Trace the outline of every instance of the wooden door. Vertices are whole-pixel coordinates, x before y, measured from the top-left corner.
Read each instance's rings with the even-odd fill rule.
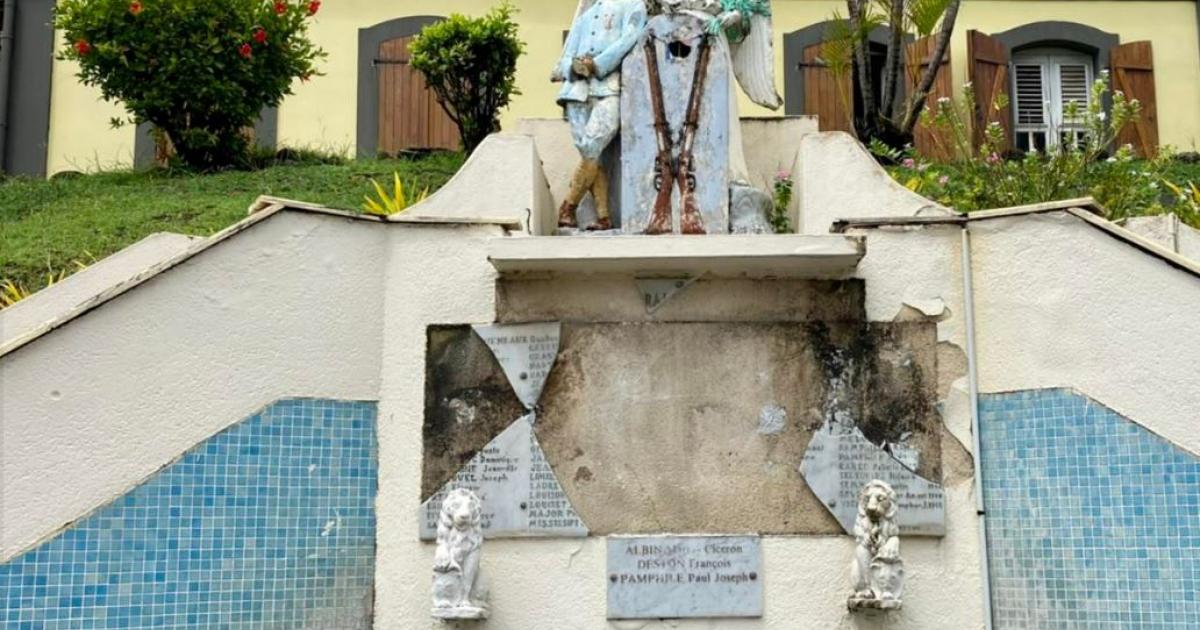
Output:
[[[432,90],[427,88],[422,74],[410,65],[409,45],[414,37],[410,36],[388,40],[380,44],[376,60],[379,112],[377,151],[381,154],[393,155],[406,150],[439,149],[456,150],[460,148],[460,138],[457,127],[438,103]]]
[[[984,140],[984,130],[989,123],[998,122],[1004,130],[1005,145],[997,148],[1001,151],[1007,151],[1012,142],[1012,126],[1011,103],[1007,104],[1003,107],[995,107],[999,94],[1005,94],[1011,102],[1009,69],[1009,50],[997,39],[975,30],[971,30],[967,32],[968,44],[968,71],[976,102],[977,111],[974,121],[974,141],[978,147]]]
[[[929,36],[907,44],[906,48],[907,82],[908,94],[914,94],[925,68],[930,64],[935,46],[935,36]],[[919,122],[914,129],[914,146],[923,155],[932,159],[944,160],[954,157],[950,139],[938,132],[934,126]],[[953,87],[950,66],[950,49],[947,48],[938,69],[930,92],[925,100],[924,107],[931,117],[938,112],[938,98],[952,98]]]
[[[821,59],[822,44],[816,44],[804,48],[802,66],[804,74],[804,114],[819,116],[819,129],[823,131],[839,130],[853,133],[853,96],[849,71],[839,78],[830,71],[827,63]]]
[[[1158,141],[1157,116],[1152,47],[1150,41],[1136,41],[1114,47],[1111,51],[1112,87],[1114,91],[1122,91],[1127,98],[1138,100],[1141,105],[1141,112],[1136,120],[1126,124],[1117,137],[1117,145],[1131,144],[1141,157],[1152,157],[1157,153]]]

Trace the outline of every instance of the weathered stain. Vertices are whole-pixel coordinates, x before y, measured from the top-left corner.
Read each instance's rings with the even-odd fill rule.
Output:
[[[576,471],[573,479],[577,482],[588,482],[593,480],[593,474],[587,466],[581,466]]]
[[[425,411],[423,428],[424,452],[422,471],[421,496],[422,501],[432,495],[481,449],[513,421],[526,413],[498,363],[485,343],[467,326],[431,326],[427,332]]]
[[[877,443],[900,442],[921,452],[919,475],[938,479],[941,465],[940,421],[934,412],[936,361],[936,325],[930,322],[866,324],[856,319],[840,319],[811,324],[801,321],[751,322],[564,322],[559,355],[545,385],[534,430],[551,468],[594,535],[667,531],[752,531],[764,534],[828,534],[842,531],[790,462],[799,462],[815,428],[823,424],[835,383],[845,391],[844,417],[860,426]],[[430,328],[423,490],[430,493],[523,411],[487,348],[464,327]],[[770,412],[764,425],[762,411],[773,404],[783,411],[781,419]]]
[[[936,410],[936,375],[927,373],[921,364],[930,362],[916,353],[933,353],[936,361],[936,329],[934,324],[922,322],[864,323],[834,330],[826,322],[811,322],[806,328],[813,351],[828,382],[846,383],[840,402],[851,420],[872,443],[886,449],[890,443],[905,443],[918,449],[922,455],[919,473],[928,478],[939,478],[941,461],[938,440],[941,423]]]

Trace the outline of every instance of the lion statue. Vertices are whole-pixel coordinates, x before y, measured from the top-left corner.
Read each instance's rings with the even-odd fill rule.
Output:
[[[487,617],[487,606],[480,602],[476,586],[483,538],[481,525],[482,517],[482,505],[480,499],[468,489],[456,488],[448,493],[442,503],[437,529],[437,546],[434,558],[433,577],[433,617],[441,619],[478,619]]]
[[[888,483],[878,480],[872,480],[859,492],[858,513],[854,529],[857,546],[851,568],[851,576],[854,592],[848,600],[849,609],[868,608],[879,608],[884,609],[899,608],[903,587],[904,569],[899,547],[899,529],[895,519],[897,510],[896,493]]]

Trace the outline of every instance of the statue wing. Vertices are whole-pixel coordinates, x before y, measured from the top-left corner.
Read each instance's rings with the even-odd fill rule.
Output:
[[[753,102],[773,110],[778,109],[784,102],[775,87],[775,69],[771,18],[765,15],[755,14],[750,17],[750,31],[742,42],[731,46],[731,54],[733,71],[741,88]]]

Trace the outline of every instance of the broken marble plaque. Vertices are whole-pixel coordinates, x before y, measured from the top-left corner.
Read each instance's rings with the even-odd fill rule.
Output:
[[[761,565],[760,539],[755,536],[657,536],[637,537],[616,536],[607,538],[607,619],[712,618],[761,617],[763,609],[763,581]]]
[[[697,281],[696,277],[679,277],[677,278],[637,278],[636,283],[639,290],[642,294],[645,307],[647,313],[654,313],[673,297]]]
[[[492,351],[508,378],[518,397],[527,408],[532,409],[536,404],[558,352],[561,327],[560,322],[540,322],[536,323],[474,325],[473,329]]]
[[[532,413],[518,419],[491,441],[456,473],[455,477],[421,505],[419,518],[420,538],[427,541],[436,538],[437,522],[443,499],[453,488],[462,487],[473,491],[483,503],[482,530],[485,538],[535,536],[584,537],[589,533],[566,495],[548,463],[533,431],[534,417]]]
[[[829,421],[813,435],[799,468],[807,483],[848,534],[852,535],[857,514],[858,492],[871,480],[878,479],[889,483],[897,493],[897,522],[903,535],[944,536],[945,500],[943,488],[938,484],[917,475],[887,452],[867,439],[857,427],[836,421]]]

